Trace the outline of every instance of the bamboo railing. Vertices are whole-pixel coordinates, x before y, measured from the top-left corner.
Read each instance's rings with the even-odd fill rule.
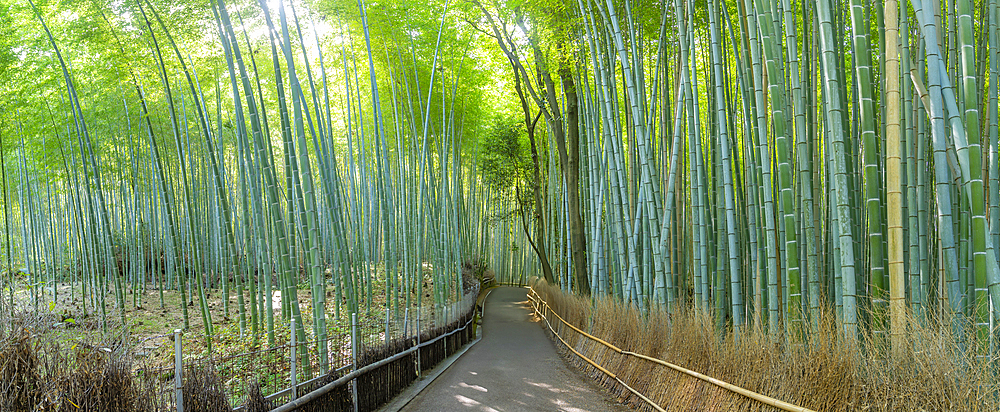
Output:
[[[633,357],[661,365],[746,397],[788,412],[815,412],[815,411],[770,397],[682,367],[668,362],[645,355],[623,350],[578,328],[565,320],[549,306],[547,302],[541,298],[534,289],[529,287],[528,296],[535,314],[545,321],[547,327],[558,340],[568,349],[589,364],[615,380],[627,390],[638,397],[658,411],[665,412],[664,409],[647,397],[628,385],[614,373],[608,370],[587,357],[568,344],[555,330],[549,321],[547,314],[551,314],[562,323],[583,336],[604,346],[619,354]]]

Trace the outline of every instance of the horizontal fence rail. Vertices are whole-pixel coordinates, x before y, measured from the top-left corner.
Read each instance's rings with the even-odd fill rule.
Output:
[[[305,405],[310,402],[337,388],[345,385],[363,375],[369,372],[393,362],[411,354],[419,350],[434,344],[457,333],[466,331],[475,318],[470,318],[459,328],[453,330],[432,340],[408,349],[352,372],[311,392],[293,401],[272,410],[271,412],[290,412]]]
[[[422,374],[475,338],[476,301],[480,290],[476,287],[456,302],[427,309],[418,315],[408,310],[400,319],[394,319],[389,313],[352,319],[351,325],[343,325],[326,339],[297,341],[292,333],[290,342],[239,354],[202,358],[187,355],[189,342],[200,342],[198,337],[184,337],[180,330],[172,334],[154,337],[158,339],[172,339],[174,348],[173,366],[137,367],[136,374],[145,377],[152,386],[159,405],[171,412],[183,412],[204,400],[188,398],[199,395],[199,385],[210,385],[220,391],[228,404],[227,408],[235,412],[254,410],[291,411],[310,403],[322,410],[341,411],[363,411],[374,410],[394,397]],[[327,347],[326,361],[322,362],[318,348],[321,344]],[[294,323],[288,326],[290,331],[296,330]]]
[[[788,412],[815,412],[815,411],[748,390],[659,359],[629,351],[625,351],[609,343],[582,330],[566,321],[542,299],[533,288],[529,288],[528,296],[535,314],[544,321],[551,332],[564,346],[584,361],[616,381],[626,389],[660,412],[665,410],[647,397],[628,385],[614,373],[608,370],[587,357],[568,344],[555,330],[552,326],[547,315],[552,315],[563,324],[583,336],[606,347],[619,354],[633,357],[660,365],[746,397]]]
[[[407,336],[394,340],[385,339],[381,345],[358,338],[358,345],[352,348],[356,362],[318,380],[304,383],[299,387],[311,387],[312,389],[292,400],[271,410],[271,412],[289,412],[320,401],[331,410],[343,410],[364,411],[373,410],[387,402],[404,389],[423,372],[430,369],[475,338],[473,325],[476,319],[475,313],[478,288],[464,296],[462,300],[438,308],[434,326],[425,330],[417,329],[412,336]],[[344,395],[350,398],[349,404],[343,401]]]

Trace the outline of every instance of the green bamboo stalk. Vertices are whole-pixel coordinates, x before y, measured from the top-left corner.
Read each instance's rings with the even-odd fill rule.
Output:
[[[876,148],[875,111],[869,46],[870,42],[865,25],[864,7],[860,1],[854,0],[851,4],[852,47],[855,71],[855,79],[858,108],[860,115],[860,130],[863,147],[864,183],[865,208],[868,227],[868,252],[872,290],[871,302],[873,313],[873,329],[875,333],[884,334],[887,330],[884,320],[887,302],[885,295],[888,290],[883,263],[883,239],[881,217],[880,176]]]
[[[716,17],[718,13],[714,1],[709,0],[709,9],[711,50],[715,83],[715,98],[718,133],[718,144],[721,151],[721,172],[724,189],[725,227],[728,234],[728,249],[727,254],[729,263],[731,308],[733,332],[734,338],[739,339],[742,328],[745,322],[743,318],[743,299],[737,242],[734,191],[733,185],[732,156],[730,152],[724,91],[722,64],[722,56],[719,43],[719,29]],[[720,224],[720,230],[724,226]]]
[[[788,329],[794,339],[800,339],[802,330],[801,295],[801,282],[799,265],[798,246],[795,228],[795,217],[792,206],[792,172],[788,157],[789,150],[785,130],[786,126],[784,92],[778,79],[784,78],[776,56],[781,52],[774,44],[780,44],[780,40],[772,37],[772,26],[768,23],[773,20],[770,9],[757,0],[757,16],[760,29],[764,64],[768,77],[768,88],[771,101],[772,125],[775,137],[775,152],[778,163],[778,179],[781,197],[781,208],[785,227],[784,231],[785,247],[785,273],[787,277],[789,297],[785,315]],[[769,159],[769,154],[766,149],[766,144],[761,143],[762,158]],[[773,305],[777,305],[777,293],[769,297]],[[765,182],[765,196],[769,191]],[[776,325],[777,319],[771,322],[772,327]],[[777,313],[776,309],[772,309],[772,316]],[[772,280],[772,284],[777,284]]]
[[[957,5],[961,68],[961,91],[964,96],[964,120],[968,141],[968,153],[959,155],[967,158],[969,176],[966,185],[971,196],[970,203],[972,215],[972,253],[974,277],[974,299],[971,303],[973,307],[974,319],[980,351],[977,356],[984,358],[989,357],[990,325],[990,314],[988,298],[987,257],[992,258],[995,266],[996,255],[987,253],[986,247],[987,227],[984,192],[980,128],[979,99],[973,25],[972,1],[958,0]]]
[[[959,287],[958,260],[955,244],[952,213],[952,206],[950,185],[951,174],[947,164],[947,145],[944,121],[942,87],[942,78],[947,75],[941,72],[940,53],[937,43],[937,25],[929,9],[923,7],[920,0],[912,1],[924,39],[929,39],[933,41],[925,41],[928,66],[928,75],[929,110],[933,144],[937,207],[939,211],[937,217],[941,252],[943,259],[939,264],[943,270],[947,289],[947,299],[952,312],[952,329],[958,342],[964,341],[962,326],[963,304]]]
[[[840,86],[837,78],[836,47],[833,40],[833,26],[829,1],[823,0],[818,2],[817,14],[819,26],[823,75],[823,93],[829,136],[833,151],[831,155],[835,190],[835,201],[837,212],[840,247],[841,271],[843,296],[842,322],[845,336],[849,342],[856,342],[858,335],[855,272],[855,261],[853,247],[853,231],[847,190],[848,182],[845,163],[845,149],[842,121],[842,108],[839,94]]]

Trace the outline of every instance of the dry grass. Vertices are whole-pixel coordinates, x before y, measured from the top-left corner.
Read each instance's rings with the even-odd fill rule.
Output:
[[[130,360],[123,353],[122,349],[107,345],[76,344],[69,348],[62,347],[51,342],[40,341],[26,330],[10,331],[4,336],[0,336],[0,376],[3,380],[0,384],[0,410],[13,412],[43,410],[66,411],[105,411],[140,412],[161,410],[149,385],[134,379]]]
[[[26,335],[11,337],[0,342],[0,390],[5,396],[0,399],[0,410],[6,411],[21,410],[27,411],[40,402],[42,391],[40,384],[40,377],[37,370],[39,361],[29,343]]]
[[[59,411],[73,412],[86,411],[146,412],[166,410],[164,388],[154,375],[137,374],[130,354],[120,337],[88,341],[83,340],[66,342],[56,339],[50,334],[43,333],[49,326],[48,316],[21,313],[12,318],[4,316],[0,321],[6,327],[0,329],[0,412]],[[195,400],[188,411],[222,411],[217,405],[228,405],[213,375],[191,371],[187,376],[184,389],[186,395]]]
[[[276,407],[272,402],[266,399],[261,391],[259,382],[252,382],[247,385],[248,400],[246,404],[246,412],[268,412]]]
[[[226,395],[226,388],[217,374],[213,365],[185,368],[183,394],[185,412],[229,412],[233,410]]]
[[[915,326],[907,338],[911,349],[904,359],[891,360],[887,345],[869,336],[864,336],[860,345],[850,344],[843,340],[829,315],[821,323],[820,330],[812,333],[808,342],[791,343],[782,336],[757,330],[746,331],[736,343],[730,333],[721,338],[709,317],[702,311],[683,311],[670,318],[663,312],[653,312],[644,317],[635,308],[600,299],[592,305],[588,299],[566,295],[540,281],[533,287],[563,318],[591,334],[625,350],[651,356],[771,397],[819,411],[1000,411],[1000,387],[990,367],[956,349],[949,328]],[[576,333],[553,318],[549,321],[570,345],[621,378],[628,384],[669,411],[777,410],[698,379],[647,361],[619,354]],[[569,359],[619,396],[622,401],[643,410],[654,410],[610,378],[570,354]]]

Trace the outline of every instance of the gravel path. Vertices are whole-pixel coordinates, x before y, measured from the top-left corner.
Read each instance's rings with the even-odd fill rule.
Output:
[[[506,287],[494,289],[486,301],[482,339],[407,405],[405,411],[627,411],[626,407],[615,402],[613,397],[603,388],[567,365],[557,352],[555,345],[545,334],[542,326],[531,320],[531,310],[526,297],[527,289]]]

